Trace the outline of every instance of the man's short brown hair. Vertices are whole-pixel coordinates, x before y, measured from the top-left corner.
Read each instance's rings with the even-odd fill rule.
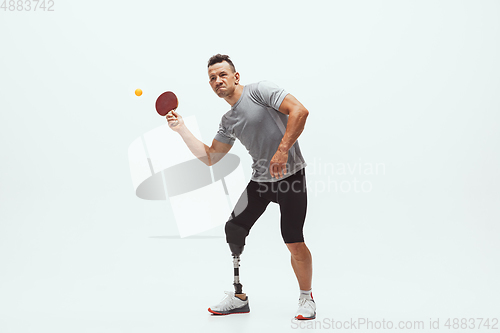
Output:
[[[217,63],[226,62],[229,64],[234,74],[235,71],[236,73],[235,67],[233,63],[228,55],[216,54],[211,57],[208,62],[208,66],[206,67],[209,67]]]

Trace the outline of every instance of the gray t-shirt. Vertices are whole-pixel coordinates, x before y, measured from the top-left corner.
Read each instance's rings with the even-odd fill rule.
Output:
[[[287,172],[284,177],[277,179],[270,176],[269,169],[270,161],[276,152],[285,132],[288,119],[288,116],[278,111],[281,104],[288,93],[273,83],[268,81],[244,85],[241,97],[222,118],[215,139],[220,142],[233,145],[237,137],[246,148],[254,161],[252,165],[253,171],[251,180],[262,182],[274,182],[285,178],[305,167],[306,163],[301,153],[297,140],[289,151],[288,157]]]

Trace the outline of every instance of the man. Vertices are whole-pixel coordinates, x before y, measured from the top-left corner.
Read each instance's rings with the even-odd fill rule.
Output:
[[[262,215],[270,201],[280,204],[282,237],[291,254],[291,263],[300,287],[299,306],[295,318],[300,320],[314,319],[316,315],[316,306],[312,296],[312,257],[303,239],[303,226],[305,219],[307,203],[305,176],[305,164],[297,140],[303,130],[309,111],[294,97],[267,80],[244,86],[240,84],[240,76],[229,56],[218,54],[210,58],[208,65],[209,82],[214,92],[231,105],[231,110],[224,114],[221,120],[218,131],[210,147],[197,140],[184,124],[181,116],[175,111],[168,112],[167,119],[169,126],[180,135],[194,155],[209,166],[219,161],[231,148],[237,137],[246,148],[254,160],[252,178],[235,207],[225,226],[226,239],[232,252],[235,265],[235,292],[226,292],[226,297],[218,304],[207,309],[213,314],[223,315],[249,312],[248,297],[242,292],[238,274],[239,258],[245,244],[245,239],[254,223]]]

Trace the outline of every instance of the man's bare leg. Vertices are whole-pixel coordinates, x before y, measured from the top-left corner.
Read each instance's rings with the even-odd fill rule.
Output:
[[[298,281],[300,290],[310,290],[312,285],[312,257],[310,252],[308,248],[304,242],[300,242],[296,243],[285,243],[290,251],[291,255],[291,261],[292,267],[294,271]]]

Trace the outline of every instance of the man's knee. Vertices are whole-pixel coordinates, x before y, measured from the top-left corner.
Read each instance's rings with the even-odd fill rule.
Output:
[[[293,243],[286,243],[287,246],[290,252],[293,257],[300,260],[309,256],[310,256],[310,253],[307,247],[304,242],[295,242]]]
[[[234,256],[238,256],[242,253],[245,243],[245,239],[250,231],[230,221],[225,224],[226,240],[230,247],[231,251]]]

